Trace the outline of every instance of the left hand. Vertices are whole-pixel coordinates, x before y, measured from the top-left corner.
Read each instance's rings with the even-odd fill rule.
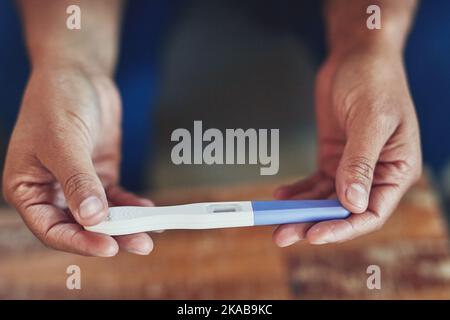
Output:
[[[275,193],[277,199],[323,199],[337,197],[345,208],[352,212],[351,216],[344,220],[325,221],[313,224],[299,224],[281,225],[274,231],[274,241],[280,246],[287,246],[306,238],[311,244],[321,244],[346,241],[378,229],[384,224],[406,191],[421,176],[421,150],[418,124],[413,103],[409,92],[401,55],[396,53],[364,50],[339,56],[331,54],[319,71],[316,81],[316,111],[319,147],[317,172],[310,177],[290,185],[280,187]]]
[[[119,248],[132,253],[143,255],[149,254],[153,248],[153,241],[147,233],[141,233],[113,237],[88,231],[82,227],[94,225],[105,219],[108,213],[108,205],[121,206],[153,206],[152,202],[124,190],[119,183],[119,175],[121,128],[120,124],[122,109],[119,93],[113,81],[109,76],[93,74],[78,65],[54,59],[43,66],[35,67],[29,79],[17,121],[10,142],[4,170],[4,194],[9,203],[15,207],[31,231],[47,246],[58,250],[90,256],[107,257],[116,255]]]

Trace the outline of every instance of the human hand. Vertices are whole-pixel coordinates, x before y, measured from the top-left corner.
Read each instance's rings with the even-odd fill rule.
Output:
[[[3,178],[4,195],[8,202],[16,208],[32,232],[46,245],[56,249],[79,254],[106,257],[115,255],[120,248],[138,254],[148,254],[153,248],[152,239],[145,233],[116,237],[112,237],[85,231],[82,226],[97,224],[107,216],[108,202],[113,205],[151,206],[152,202],[125,191],[118,184],[118,175],[120,156],[120,136],[121,104],[119,94],[109,76],[93,75],[76,66],[47,64],[46,68],[34,68],[26,89],[17,122],[10,141]]]
[[[306,238],[310,243],[317,244],[346,241],[378,229],[382,226],[396,207],[404,193],[421,175],[421,154],[419,130],[413,103],[410,96],[401,56],[397,53],[374,50],[362,50],[341,55],[331,55],[323,65],[316,79],[316,111],[319,147],[317,172],[304,180],[280,188],[274,193],[277,199],[320,199],[337,197],[345,208],[352,212],[351,216],[344,220],[325,221],[313,224],[303,224],[281,225],[274,231],[274,241],[280,246],[287,246]]]

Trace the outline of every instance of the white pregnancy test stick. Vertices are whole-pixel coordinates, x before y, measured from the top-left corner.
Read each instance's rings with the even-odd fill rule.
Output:
[[[86,230],[110,235],[120,235],[161,230],[178,229],[207,229],[280,224],[310,222],[347,218],[350,213],[336,200],[279,200],[277,201],[249,201],[227,202],[208,202],[171,206],[149,207],[110,207],[107,219],[97,225],[85,227]]]

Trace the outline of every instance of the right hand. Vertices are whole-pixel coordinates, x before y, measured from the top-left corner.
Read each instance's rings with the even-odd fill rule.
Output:
[[[113,205],[150,206],[152,202],[125,191],[118,184],[119,179],[121,102],[116,88],[109,76],[93,75],[76,66],[65,65],[33,69],[26,89],[17,122],[10,141],[3,176],[3,192],[7,201],[16,208],[29,228],[45,245],[60,250],[85,255],[108,257],[117,254],[119,248],[138,254],[149,254],[153,247],[153,242],[147,233],[114,237],[85,231],[83,227],[99,223],[106,217],[108,210],[108,202]]]

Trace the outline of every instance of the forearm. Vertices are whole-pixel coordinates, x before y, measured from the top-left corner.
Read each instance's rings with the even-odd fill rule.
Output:
[[[337,0],[327,0],[325,4],[325,17],[327,28],[327,39],[330,52],[337,54],[345,53],[349,51],[365,49],[376,50],[390,50],[396,53],[401,53],[403,49],[408,32],[412,23],[417,2],[416,0],[403,0],[399,1],[391,0],[351,0],[347,1]],[[367,28],[366,21],[369,16],[366,12],[368,5],[378,5],[381,10],[381,29],[377,29],[371,30]]]
[[[49,65],[75,65],[96,73],[112,74],[116,63],[118,47],[119,29],[122,7],[122,0],[18,0],[18,5],[21,13],[24,29],[26,43],[33,68]],[[66,8],[73,3],[81,7],[81,30],[69,30],[66,26],[67,13]]]

